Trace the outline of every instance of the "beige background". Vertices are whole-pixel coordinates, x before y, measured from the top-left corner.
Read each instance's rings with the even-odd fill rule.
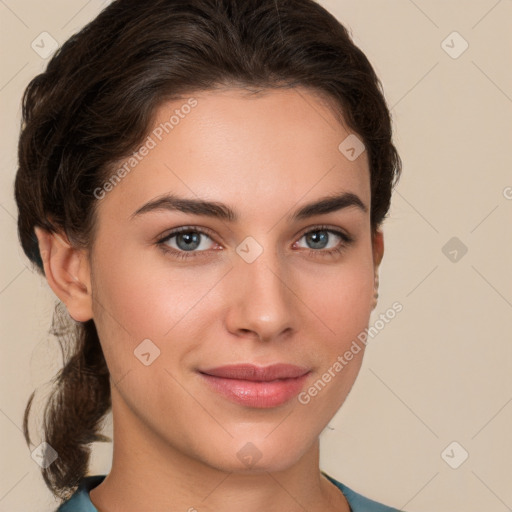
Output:
[[[371,324],[397,300],[404,308],[368,345],[360,376],[344,406],[323,433],[322,469],[359,492],[410,512],[504,512],[512,509],[512,228],[512,138],[512,0],[325,0],[320,2],[350,28],[356,42],[370,59],[382,81],[394,119],[397,144],[405,166],[385,229],[386,252],[381,271],[380,301]],[[0,511],[47,511],[55,505],[21,433],[22,415],[30,392],[47,381],[58,367],[52,340],[47,337],[54,297],[45,281],[32,271],[17,242],[16,209],[13,194],[21,94],[31,77],[42,70],[47,61],[30,48],[33,40],[45,30],[60,44],[97,14],[106,2],[58,0],[0,0],[2,63],[0,81],[0,97],[2,112],[0,211],[2,265],[0,279],[1,337],[1,381],[0,430],[1,434]],[[110,445],[95,445],[91,474],[107,473],[110,466]],[[464,256],[458,248],[456,254],[441,250],[453,236],[468,249]],[[460,462],[464,449],[470,456],[456,470],[448,465]],[[460,445],[444,451],[454,440]],[[466,42],[470,46],[455,59]]]

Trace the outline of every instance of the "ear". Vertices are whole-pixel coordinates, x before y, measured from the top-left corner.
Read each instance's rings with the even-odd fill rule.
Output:
[[[378,302],[379,292],[378,294],[379,282],[379,267],[383,257],[384,251],[384,243],[383,234],[381,230],[377,230],[372,238],[373,251],[374,271],[374,294],[373,298],[372,309],[376,308]]]
[[[51,233],[36,226],[35,232],[38,239],[40,252],[44,267],[44,273],[49,285],[57,296],[65,305],[70,315],[75,321],[84,322],[93,318],[92,305],[91,284],[89,263],[85,251],[72,246],[65,235],[58,233]]]
[[[374,271],[376,275],[378,273],[378,269],[382,260],[384,253],[384,239],[382,230],[378,229],[373,236],[372,240],[373,250]]]

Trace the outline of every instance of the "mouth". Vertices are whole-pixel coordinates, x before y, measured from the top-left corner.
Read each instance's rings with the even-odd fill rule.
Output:
[[[253,408],[270,408],[285,404],[301,391],[311,370],[307,368],[294,365],[280,363],[264,367],[248,364],[230,365],[203,370],[199,370],[200,375],[211,390],[233,402]]]

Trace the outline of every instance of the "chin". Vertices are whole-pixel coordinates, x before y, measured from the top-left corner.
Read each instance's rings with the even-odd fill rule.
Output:
[[[283,441],[282,436],[277,436],[271,441],[267,431],[259,436],[233,439],[228,446],[218,448],[215,453],[209,452],[207,463],[219,470],[225,472],[252,475],[250,474],[271,473],[284,471],[296,464],[310,447],[313,441],[301,443],[298,439],[288,435],[288,442]]]

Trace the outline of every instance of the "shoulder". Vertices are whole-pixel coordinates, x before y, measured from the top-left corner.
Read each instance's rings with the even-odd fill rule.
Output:
[[[350,506],[352,512],[400,512],[398,509],[387,506],[365,497],[359,494],[340,482],[339,482],[322,471],[323,475],[331,481],[334,485],[340,489],[346,498]]]
[[[95,475],[93,476],[87,476],[82,479],[77,489],[70,499],[60,505],[56,512],[98,512],[92,503],[89,496],[89,491],[101,483],[107,475]]]

